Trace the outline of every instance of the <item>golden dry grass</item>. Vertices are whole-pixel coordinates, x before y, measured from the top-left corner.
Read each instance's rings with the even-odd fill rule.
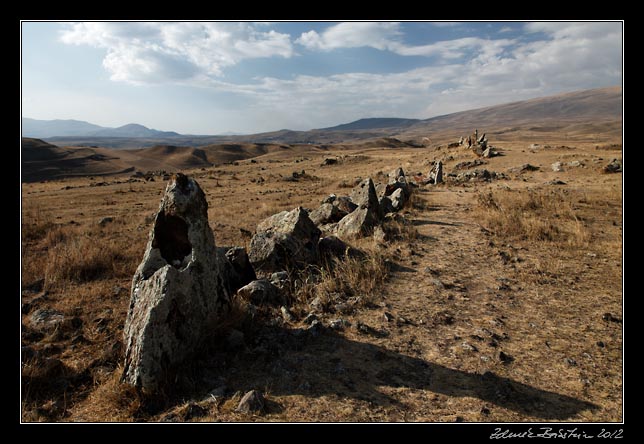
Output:
[[[529,162],[542,169],[498,182],[420,188],[403,214],[408,223],[390,221],[388,243],[364,240],[353,245],[368,253],[366,258],[340,261],[301,276],[290,301],[296,320],[284,323],[278,310],[268,310],[248,328],[242,300],[213,334],[210,352],[191,370],[190,380],[157,410],[118,383],[122,330],[129,301],[129,283],[143,252],[151,221],[165,187],[164,181],[123,183],[107,178],[108,186],[90,187],[94,180],[82,178],[23,185],[22,284],[44,279],[47,296],[25,291],[22,301],[34,307],[23,315],[23,345],[64,363],[68,388],[23,395],[22,420],[75,421],[158,421],[171,414],[184,421],[454,421],[459,417],[466,421],[613,421],[622,419],[622,324],[601,319],[607,311],[621,318],[622,237],[621,174],[601,175],[601,166],[609,161],[592,145],[532,152],[526,149],[531,140],[502,145],[505,156],[491,159],[485,167],[496,172]],[[402,166],[408,174],[426,171],[433,160],[444,159],[446,172],[473,155],[463,150],[370,150],[306,154],[307,160],[293,159],[279,152],[231,165],[190,172],[204,189],[210,206],[208,216],[218,246],[248,245],[248,235],[264,217],[299,206],[314,209],[328,193],[345,194],[357,179]],[[36,308],[50,308],[81,320],[83,326],[40,337],[28,318]],[[342,317],[352,326],[315,335],[295,336],[316,297],[324,300],[330,311],[318,313],[323,325]],[[241,395],[252,387],[269,393],[270,406],[263,415],[247,415],[234,411]],[[210,384],[200,372],[206,370],[225,380],[226,394],[216,402],[204,402]],[[218,348],[229,327],[245,331],[246,347],[230,352]],[[586,166],[555,173],[549,170],[550,162],[580,159]],[[347,155],[342,164],[320,167],[324,157]],[[290,182],[282,179],[304,169],[311,177]],[[480,378],[489,371],[491,384],[508,392],[498,395]],[[499,361],[500,350],[515,358],[510,364]],[[108,215],[115,221],[99,228],[97,221]],[[193,417],[191,403],[196,403],[205,413]],[[353,310],[343,311],[334,307],[353,301]],[[566,186],[548,185],[549,181],[561,178]],[[63,400],[63,407],[53,408],[51,402]]]

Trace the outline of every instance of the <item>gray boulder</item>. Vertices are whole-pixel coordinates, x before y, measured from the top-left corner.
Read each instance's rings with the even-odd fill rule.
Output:
[[[398,188],[393,192],[389,198],[391,202],[391,205],[394,211],[398,211],[402,209],[405,202],[405,196],[402,188]]]
[[[560,172],[564,171],[563,168],[562,163],[560,162],[556,162],[551,165],[552,171],[556,172]]]
[[[612,159],[612,160],[609,164],[604,167],[604,172],[609,173],[613,173],[622,172],[622,160],[620,159]]]
[[[261,392],[255,390],[251,390],[244,395],[240,401],[236,410],[237,412],[246,413],[259,413],[263,411],[265,407],[265,399]]]
[[[361,206],[343,218],[338,224],[336,231],[337,235],[342,238],[351,238],[365,236],[369,235],[378,224],[380,219],[378,213],[379,209],[373,209],[361,204]]]
[[[278,288],[266,279],[260,279],[252,282],[238,290],[237,294],[245,300],[250,302],[255,305],[281,305],[285,303],[281,294],[280,293]]]
[[[370,177],[362,181],[352,189],[350,196],[351,202],[352,202],[359,207],[364,207],[370,209],[377,214],[378,213],[379,203],[374,184]]]
[[[213,234],[208,222],[207,212],[208,206],[205,195],[196,181],[182,174],[177,174],[168,183],[148,239],[144,256],[133,277],[130,304],[124,328],[125,358],[122,380],[150,393],[158,390],[169,373],[196,351],[202,339],[211,328],[222,308],[228,305],[231,296],[225,290]]]
[[[346,196],[339,196],[334,199],[332,203],[341,213],[348,214],[354,211],[357,207],[359,206],[352,202],[350,197]]]
[[[318,226],[324,224],[330,223],[337,222],[349,213],[342,210],[337,206],[332,203],[324,203],[315,210],[309,213],[309,217],[314,224]]]
[[[269,273],[290,268],[302,268],[310,264],[316,264],[319,260],[319,253],[317,245],[321,232],[311,220],[307,212],[301,206],[291,211],[284,211],[269,217],[258,225],[255,234],[250,241],[249,258],[256,272]]]

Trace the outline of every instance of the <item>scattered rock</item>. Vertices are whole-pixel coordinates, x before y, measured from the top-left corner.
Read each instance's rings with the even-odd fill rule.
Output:
[[[352,238],[356,237],[367,236],[372,232],[374,227],[378,225],[379,220],[378,211],[366,206],[361,206],[343,218],[338,224],[336,232],[339,237],[344,238]]]
[[[259,413],[265,410],[265,399],[262,393],[256,390],[251,390],[244,395],[240,401],[236,409],[237,412],[246,413]]]
[[[309,217],[314,224],[319,226],[319,225],[331,223],[338,222],[345,216],[349,213],[342,210],[338,206],[331,203],[324,203],[319,207],[310,213],[309,212]]]
[[[207,212],[208,206],[204,193],[196,181],[182,174],[176,174],[167,186],[150,233],[144,257],[133,278],[130,304],[124,330],[124,342],[126,346],[125,360],[122,380],[147,392],[155,392],[164,381],[164,377],[194,352],[223,306],[229,303],[229,296],[223,288],[218,257],[212,230],[209,225]]]
[[[321,232],[310,219],[306,210],[300,207],[290,211],[284,211],[269,217],[258,225],[255,234],[251,240],[249,255],[250,261],[256,271],[260,271],[266,273],[284,270],[286,267],[301,268],[319,262],[318,240]]]
[[[569,162],[566,164],[571,167],[579,167],[584,165],[579,161],[575,161],[577,160]]]
[[[476,352],[478,351],[477,347],[467,342],[463,342],[461,345],[462,348],[467,351]]]
[[[294,322],[295,318],[291,311],[285,306],[281,306],[280,309],[283,319],[287,322]]]
[[[270,282],[279,289],[284,289],[288,283],[290,279],[288,272],[284,271],[278,271],[280,272],[275,272],[271,274],[270,278]]]
[[[613,173],[622,172],[622,160],[620,159],[612,159],[612,160],[609,164],[604,167],[603,171],[606,173]]]
[[[461,170],[468,169],[483,165],[488,163],[487,161],[480,159],[476,159],[472,161],[470,161],[460,162],[454,166],[454,170]]]
[[[325,158],[321,165],[322,166],[334,165],[338,163],[338,159],[336,158]]]
[[[59,311],[47,308],[41,308],[34,311],[29,318],[32,325],[39,328],[48,330],[54,328],[63,323],[65,319],[64,315]]]
[[[500,361],[505,364],[508,364],[514,361],[514,358],[510,355],[502,351],[500,351],[499,356]]]
[[[545,183],[548,185],[565,185],[567,184],[563,181],[559,180],[552,180],[548,182]]]
[[[396,211],[393,205],[391,198],[388,196],[382,196],[380,199],[379,204],[380,214],[385,215],[392,212]]]
[[[390,322],[394,320],[394,316],[390,313],[385,311],[384,316],[385,321]]]
[[[317,315],[313,313],[309,313],[303,320],[302,322],[309,325],[318,320],[318,319]]]
[[[596,344],[598,347],[603,348],[605,347],[605,343],[602,341],[597,341]]]
[[[552,171],[557,172],[564,172],[563,167],[561,162],[556,162],[551,165]]]
[[[570,366],[577,366],[577,363],[575,359],[571,358],[565,358],[565,362]]]
[[[114,219],[115,218],[107,216],[109,217],[103,217],[98,223],[99,226],[103,227],[110,223],[114,221]]]
[[[339,330],[343,330],[351,326],[350,322],[342,318],[338,319],[337,319],[330,322],[329,327],[334,330],[338,331]]]
[[[339,209],[339,211],[348,214],[355,210],[359,206],[354,203],[351,200],[348,196],[339,196],[331,203]]]
[[[528,163],[517,167],[513,167],[509,169],[508,168],[508,172],[515,173],[519,174],[520,173],[531,171],[538,171],[540,168],[538,166],[534,166]]]
[[[259,279],[252,282],[238,290],[237,294],[245,300],[257,305],[267,304],[270,305],[280,305],[284,303],[283,298],[279,291],[279,289],[266,279]]]
[[[605,321],[618,323],[622,323],[622,318],[617,317],[612,314],[608,312],[602,316],[602,319]]]

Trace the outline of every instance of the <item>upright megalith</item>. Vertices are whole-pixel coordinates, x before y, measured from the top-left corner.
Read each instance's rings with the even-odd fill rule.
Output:
[[[310,264],[315,264],[319,262],[318,242],[321,232],[311,220],[306,209],[299,207],[289,211],[284,211],[273,215],[258,224],[254,235],[251,240],[249,252],[249,259],[255,270],[260,273],[268,274],[290,268],[303,268]]]
[[[220,309],[229,302],[229,295],[224,284],[213,234],[208,222],[207,213],[208,205],[203,191],[195,180],[182,174],[173,176],[167,186],[151,230],[143,259],[136,271],[132,283],[130,304],[124,330],[126,350],[122,380],[136,386],[149,393],[157,391],[171,371],[197,350],[200,341],[211,327]]]

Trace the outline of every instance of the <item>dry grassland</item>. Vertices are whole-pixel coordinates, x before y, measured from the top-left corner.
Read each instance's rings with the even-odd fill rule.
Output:
[[[22,347],[22,421],[408,421],[443,422],[622,421],[622,408],[622,174],[602,174],[602,166],[621,155],[621,145],[599,150],[593,144],[530,150],[530,141],[499,143],[502,155],[477,168],[506,173],[507,179],[484,182],[448,183],[417,188],[403,220],[390,225],[391,240],[363,239],[352,244],[368,253],[366,258],[339,261],[294,279],[290,294],[292,320],[285,321],[278,310],[265,309],[251,320],[243,300],[214,333],[207,348],[162,397],[147,400],[119,382],[123,352],[122,333],[129,301],[130,280],[143,254],[149,228],[166,184],[163,180],[126,183],[123,178],[78,178],[22,185]],[[207,194],[209,220],[218,246],[246,246],[258,222],[269,215],[298,206],[313,209],[330,193],[347,194],[358,179],[370,176],[377,182],[398,165],[409,175],[430,170],[432,160],[443,159],[446,175],[460,162],[475,160],[466,149],[441,147],[417,149],[368,149],[302,153],[295,158],[279,152],[216,167],[190,171]],[[263,391],[268,401],[265,413],[254,415],[234,411],[242,395],[251,388]],[[317,316],[324,326],[337,319],[347,320],[346,329],[307,331],[304,321],[315,299],[322,307]],[[244,347],[227,349],[225,337],[231,327],[244,332]],[[34,322],[34,312],[45,309],[62,315],[62,323]],[[540,167],[537,171],[509,172],[524,163]],[[552,172],[550,163],[562,161],[564,172]],[[337,165],[320,166],[326,157],[338,157]]]

